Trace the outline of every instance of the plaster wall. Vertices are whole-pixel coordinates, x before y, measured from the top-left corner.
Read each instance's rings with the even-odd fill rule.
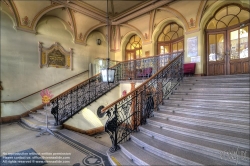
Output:
[[[73,43],[72,35],[67,28],[63,21],[58,18],[52,17],[46,17],[39,22],[37,28],[37,34],[33,34],[13,29],[13,24],[9,16],[2,12],[1,13],[1,79],[3,88],[2,95],[2,101],[16,100],[59,82],[87,70],[91,54],[96,50],[96,44],[94,45],[85,46]],[[65,50],[69,51],[70,48],[73,48],[73,70],[62,68],[46,67],[40,68],[39,63],[38,42],[42,42],[44,47],[47,48],[56,42],[60,43]],[[9,103],[1,103],[1,117],[16,115],[19,115],[41,104],[41,97],[38,93],[19,102]],[[88,78],[88,72],[73,79],[50,89],[55,96],[63,92]]]

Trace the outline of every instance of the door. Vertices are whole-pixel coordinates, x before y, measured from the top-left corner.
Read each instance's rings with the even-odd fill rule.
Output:
[[[249,34],[248,36],[249,25],[241,28],[236,28],[224,31],[219,32],[207,33],[207,60],[208,64],[207,67],[207,71],[208,75],[214,75],[237,74],[243,74],[250,73],[249,62],[249,54],[248,50],[249,44]]]
[[[227,59],[225,55],[226,55],[226,32],[224,31],[225,32],[212,33],[208,33],[207,36],[207,59],[208,64],[207,67],[207,71],[208,75],[225,75],[227,72]]]
[[[248,26],[246,26],[241,28],[230,30],[228,34],[229,36],[229,60],[230,58],[229,63],[228,69],[230,73],[231,74],[242,74],[249,73],[249,56],[248,47],[249,45]]]

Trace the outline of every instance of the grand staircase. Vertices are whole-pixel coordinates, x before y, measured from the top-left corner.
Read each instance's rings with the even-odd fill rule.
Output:
[[[113,153],[107,151],[110,162],[114,165],[206,165],[250,165],[249,154],[250,150],[249,139],[249,119],[250,79],[249,75],[229,75],[227,76],[188,77],[185,77],[177,88],[169,98],[164,100],[164,104],[159,107],[159,111],[154,112],[154,117],[147,119],[147,124],[140,126],[140,131],[132,134],[129,141],[120,144],[121,149]]]

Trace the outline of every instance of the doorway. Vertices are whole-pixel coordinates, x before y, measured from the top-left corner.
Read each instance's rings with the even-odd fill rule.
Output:
[[[249,63],[250,58],[248,50],[250,37],[249,37],[248,33],[250,25],[249,23],[249,12],[239,7],[239,6],[231,5],[224,7],[217,12],[213,18],[208,22],[206,32],[206,40],[207,46],[206,44],[207,64],[207,75],[220,75],[239,74],[243,74],[250,73]],[[248,17],[245,15],[248,14]]]

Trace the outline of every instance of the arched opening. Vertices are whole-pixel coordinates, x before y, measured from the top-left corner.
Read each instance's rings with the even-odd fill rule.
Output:
[[[125,60],[130,60],[137,59],[141,58],[142,54],[142,41],[140,37],[136,35],[132,35],[126,46],[125,53]]]
[[[230,4],[231,5],[224,6],[217,10],[212,18],[207,22],[206,29],[206,39],[207,47],[206,45],[207,63],[207,75],[217,75],[234,74],[238,74],[249,73],[249,52],[248,54],[249,42],[250,39],[248,33],[250,24],[249,23],[250,20],[249,15],[249,9],[246,9],[238,5]]]
[[[170,23],[165,26],[160,34],[159,34],[157,42],[157,46],[158,50],[157,49],[157,54],[170,54],[175,53],[182,52],[184,47],[184,39],[183,28],[179,25],[176,23]]]

